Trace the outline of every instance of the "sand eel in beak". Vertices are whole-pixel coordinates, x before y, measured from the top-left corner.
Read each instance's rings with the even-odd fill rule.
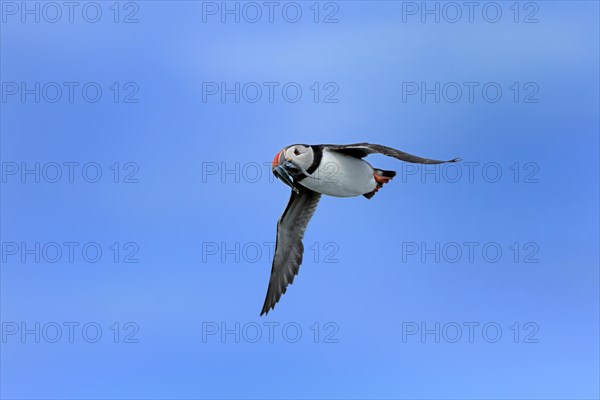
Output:
[[[285,148],[276,155],[272,163],[273,174],[292,189],[291,196],[287,206],[277,224],[276,246],[268,288],[261,315],[266,314],[272,309],[286,291],[288,285],[292,283],[302,261],[304,248],[302,241],[308,223],[313,215],[322,194],[337,197],[353,197],[361,195],[369,199],[396,175],[396,171],[390,171],[374,168],[367,162],[362,159],[370,154],[381,154],[407,162],[425,164],[437,164],[461,161],[457,158],[446,161],[433,160],[419,157],[388,147],[376,144],[361,143],[348,145],[293,145]]]

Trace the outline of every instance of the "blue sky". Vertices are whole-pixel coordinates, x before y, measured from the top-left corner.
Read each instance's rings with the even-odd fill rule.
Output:
[[[272,10],[263,3],[227,3],[229,15],[221,2],[165,1],[79,3],[73,9],[28,1],[28,13],[21,2],[1,2],[1,104],[1,312],[0,395],[5,398],[599,398],[598,111],[599,107],[598,2],[481,2],[472,10],[458,3],[413,2],[278,2]],[[428,158],[463,158],[459,167],[417,168],[379,155],[368,158],[375,167],[399,171],[398,176],[371,200],[323,198],[305,234],[305,260],[294,283],[268,317],[258,317],[266,292],[276,223],[289,197],[288,188],[272,178],[268,164],[280,149],[292,143],[351,143],[364,141],[386,145]]]

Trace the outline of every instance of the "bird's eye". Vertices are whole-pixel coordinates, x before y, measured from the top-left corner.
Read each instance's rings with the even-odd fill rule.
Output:
[[[294,148],[294,154],[297,156],[301,154],[297,148]]]

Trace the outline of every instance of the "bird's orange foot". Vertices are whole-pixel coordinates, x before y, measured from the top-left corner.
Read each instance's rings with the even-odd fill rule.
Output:
[[[374,178],[380,188],[383,184],[384,184],[389,182],[391,178],[378,175],[377,173],[374,173]]]

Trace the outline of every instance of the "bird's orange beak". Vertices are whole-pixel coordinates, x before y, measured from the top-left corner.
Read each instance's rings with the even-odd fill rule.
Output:
[[[274,158],[272,162],[272,171],[276,178],[280,179],[287,185],[292,188],[293,192],[299,193],[299,191],[295,184],[286,168],[283,164],[285,160],[284,149],[279,152]]]
[[[282,149],[281,151],[277,153],[272,162],[272,169],[273,169],[281,164],[282,161],[283,151]]]

